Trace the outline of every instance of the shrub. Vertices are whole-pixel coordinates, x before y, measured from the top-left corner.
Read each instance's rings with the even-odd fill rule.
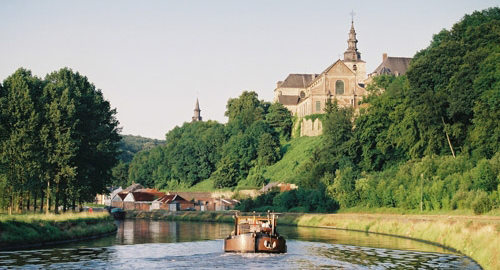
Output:
[[[481,190],[477,190],[475,193],[475,197],[471,205],[473,210],[475,214],[482,214],[488,212],[492,210],[492,205],[488,195],[485,191]]]

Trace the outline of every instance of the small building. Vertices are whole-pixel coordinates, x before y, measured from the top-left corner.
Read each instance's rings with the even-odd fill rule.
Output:
[[[228,199],[220,198],[215,200],[215,210],[218,211],[222,211],[233,210],[237,204],[238,205],[240,202],[240,201],[233,199]]]
[[[112,187],[107,188],[108,193],[98,194],[97,194],[94,200],[94,203],[99,204],[103,204],[108,206],[111,205],[111,201],[112,199],[117,193],[122,191],[122,188],[120,187],[116,187],[110,186]]]
[[[124,199],[127,195],[127,194],[120,192],[116,194],[112,197],[111,202],[111,206],[113,207],[120,208],[124,208]]]
[[[294,184],[281,182],[270,182],[261,189],[258,191],[261,193],[265,193],[274,190],[278,190],[281,192],[288,191],[296,189],[298,189],[298,186]]]
[[[172,194],[168,195],[164,195],[158,198],[152,202],[151,206],[151,210],[158,210],[162,209],[163,210],[174,211],[185,210],[189,208],[193,208],[193,210],[195,206],[194,202],[191,202],[186,200],[180,196],[176,194]]]

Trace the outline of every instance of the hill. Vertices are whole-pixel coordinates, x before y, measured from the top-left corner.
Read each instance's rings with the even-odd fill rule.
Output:
[[[149,150],[159,145],[163,145],[167,142],[164,140],[160,140],[131,135],[121,135],[122,137],[119,148],[121,153],[119,158],[122,162],[127,163],[131,162],[135,154],[143,150]]]

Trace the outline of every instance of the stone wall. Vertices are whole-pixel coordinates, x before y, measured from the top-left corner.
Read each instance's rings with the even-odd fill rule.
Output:
[[[317,118],[314,121],[310,119],[306,119],[304,118],[301,123],[301,132],[300,136],[318,136],[322,134],[322,124],[321,120]]]

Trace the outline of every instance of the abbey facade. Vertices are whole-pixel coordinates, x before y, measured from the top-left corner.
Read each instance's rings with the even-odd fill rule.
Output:
[[[282,103],[287,108],[301,119],[301,136],[316,136],[321,134],[322,130],[322,125],[320,120],[304,119],[305,116],[324,113],[325,106],[328,99],[337,100],[339,106],[349,106],[358,107],[358,101],[361,100],[366,93],[364,86],[364,81],[366,78],[366,63],[361,58],[361,54],[357,48],[357,40],[353,22],[352,22],[348,41],[348,47],[344,54],[344,60],[338,60],[327,68],[320,74],[291,74],[283,81],[278,82],[275,90],[274,101]]]

